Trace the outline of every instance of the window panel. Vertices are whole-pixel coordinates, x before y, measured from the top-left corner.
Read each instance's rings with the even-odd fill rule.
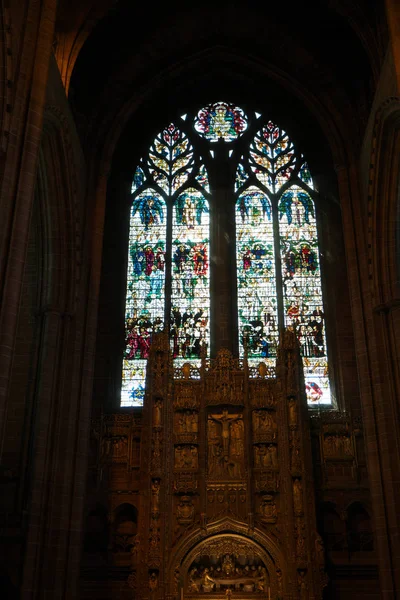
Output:
[[[325,318],[323,305],[317,232],[314,204],[309,194],[297,186],[293,186],[279,199],[280,244],[282,267],[285,325],[295,326],[303,359],[305,381],[308,403],[331,404],[331,398],[328,375],[328,369],[325,333]]]
[[[171,345],[174,359],[181,361],[195,360],[200,358],[202,343],[209,344],[210,291],[209,286],[209,205],[201,192],[192,188],[178,196],[173,209],[172,250],[172,283],[170,333],[171,337]]]
[[[236,204],[236,251],[238,282],[238,306],[240,355],[243,356],[245,340],[247,342],[249,362],[254,366],[264,362],[273,369],[275,365],[278,336],[277,317],[277,304],[274,247],[274,239],[271,202],[264,193],[255,187],[251,187],[240,195]]]
[[[135,197],[131,208],[126,305],[125,313],[126,335],[126,344],[123,365],[121,400],[121,406],[142,405],[145,382],[145,365],[153,331],[161,330],[164,326],[165,281],[166,206],[163,198],[152,189],[147,189]]]

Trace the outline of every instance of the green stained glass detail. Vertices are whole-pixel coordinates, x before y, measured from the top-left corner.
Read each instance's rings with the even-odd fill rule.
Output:
[[[325,318],[322,294],[317,231],[314,204],[310,196],[297,186],[293,186],[281,196],[278,204],[280,236],[280,247],[282,267],[285,326],[295,326],[303,359],[304,373],[308,403],[313,404],[331,404],[332,400],[329,384],[327,354],[325,334]]]
[[[223,102],[217,102],[208,105],[200,110],[194,122],[195,129],[199,135],[211,142],[216,142],[220,140],[227,142],[235,141],[248,128],[247,118],[243,110],[231,103]]]
[[[250,187],[247,191],[240,195],[236,204],[236,251],[238,282],[238,306],[240,355],[243,356],[245,339],[246,337],[250,364],[256,365],[264,361],[270,368],[275,368],[276,352],[278,337],[277,297],[276,288],[274,246],[274,238],[271,203],[265,194],[255,187]]]
[[[152,145],[149,154],[147,162],[148,169],[154,183],[158,185],[166,194],[171,195],[180,189],[187,181],[193,170],[194,162],[192,147],[187,136],[173,124],[171,124],[160,133],[159,133]]]
[[[172,243],[172,284],[170,330],[172,351],[175,359],[195,360],[200,357],[201,347],[205,342],[209,347],[209,327],[210,305],[209,276],[209,209],[207,201],[199,191],[191,188],[178,196],[173,210]]]

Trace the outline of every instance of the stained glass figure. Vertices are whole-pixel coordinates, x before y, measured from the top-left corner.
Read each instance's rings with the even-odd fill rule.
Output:
[[[216,142],[221,139],[226,142],[230,142],[234,141],[243,134],[248,125],[246,116],[243,110],[233,104],[225,102],[217,102],[208,105],[199,111],[194,123],[195,130],[203,137],[211,142]]]
[[[125,320],[126,328],[126,341],[123,365],[121,400],[121,406],[142,405],[144,396],[146,360],[148,357],[152,332],[163,329],[165,294],[165,253],[166,231],[166,209],[165,200],[154,190],[149,188],[135,196],[131,208],[129,244],[127,288]]]
[[[210,304],[209,277],[209,206],[202,193],[195,189],[190,188],[178,196],[173,208],[172,243],[172,284],[170,330],[172,351],[174,359],[185,361],[199,360],[202,344],[209,344],[209,326]]]
[[[172,123],[168,127],[163,130],[156,138],[150,149],[148,160],[147,162],[149,171],[154,183],[158,185],[166,194],[171,195],[179,189],[188,179],[193,169],[194,164],[193,149],[187,136]]]
[[[253,186],[240,195],[236,204],[236,250],[238,281],[238,304],[240,355],[243,356],[244,344],[247,343],[249,363],[254,366],[264,362],[273,369],[275,364],[278,335],[277,297],[275,272],[274,239],[271,202],[263,192]]]
[[[270,121],[256,135],[253,141],[250,145],[249,162],[252,170],[260,182],[269,190],[274,193],[277,193],[284,183],[290,180],[295,167],[296,156],[294,146],[285,131]]]
[[[281,197],[278,203],[283,287],[285,325],[295,325],[303,359],[307,397],[310,404],[331,404],[325,332],[325,318],[322,295],[317,231],[314,204],[309,194],[298,186],[291,186]]]

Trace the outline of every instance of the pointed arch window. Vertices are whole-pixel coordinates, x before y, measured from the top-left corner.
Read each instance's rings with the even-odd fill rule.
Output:
[[[321,280],[316,213],[318,198],[307,163],[287,133],[280,127],[256,113],[247,113],[230,102],[214,102],[194,113],[182,116],[178,125],[171,124],[158,134],[134,172],[130,224],[125,322],[126,342],[123,364],[121,404],[126,406],[143,404],[146,361],[152,334],[168,325],[171,339],[171,350],[177,367],[188,361],[194,370],[199,367],[201,347],[210,348],[210,321],[213,299],[210,289],[213,265],[212,257],[221,228],[212,227],[214,220],[221,224],[222,213],[235,224],[236,280],[232,282],[231,294],[236,294],[236,310],[238,325],[238,352],[243,358],[246,346],[251,374],[256,376],[262,362],[269,376],[274,377],[279,328],[283,326],[295,326],[302,354],[307,395],[310,405],[332,405],[329,382],[324,309]],[[225,188],[224,212],[220,210],[215,189]],[[225,145],[227,149],[222,165],[220,148]]]

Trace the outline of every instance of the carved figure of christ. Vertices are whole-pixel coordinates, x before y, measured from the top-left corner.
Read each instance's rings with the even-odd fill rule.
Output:
[[[230,415],[226,409],[219,415],[209,415],[209,418],[221,424],[222,428],[222,435],[223,451],[224,455],[229,455],[230,429],[230,424],[238,419],[242,418],[242,415],[236,414]]]

